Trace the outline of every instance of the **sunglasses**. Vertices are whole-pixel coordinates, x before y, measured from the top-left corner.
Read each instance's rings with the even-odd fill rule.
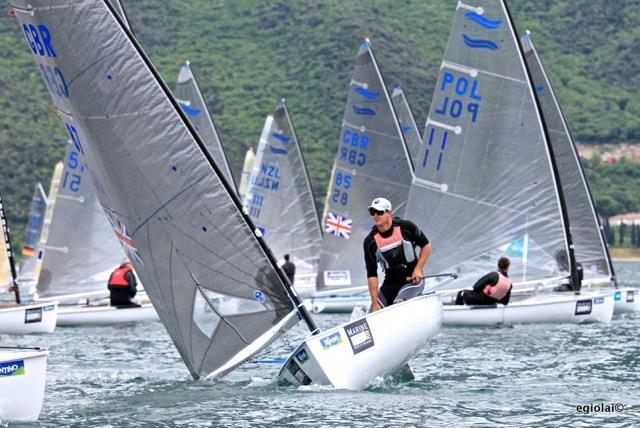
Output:
[[[369,208],[368,213],[369,211],[370,216],[374,216],[376,215],[381,216],[386,212],[384,211],[380,211],[373,208]]]

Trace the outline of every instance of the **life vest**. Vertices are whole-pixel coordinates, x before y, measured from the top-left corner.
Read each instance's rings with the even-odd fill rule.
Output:
[[[414,247],[412,243],[403,239],[400,226],[393,226],[392,234],[388,237],[383,237],[378,230],[373,236],[377,246],[376,255],[377,260],[381,263],[385,271],[392,269],[405,267],[417,259],[416,258]],[[391,267],[389,260],[392,259],[396,259],[400,250],[402,253],[401,262]]]
[[[129,283],[126,279],[126,274],[132,270],[128,267],[120,267],[113,271],[110,277],[108,282],[108,286],[125,287],[129,287]]]
[[[498,282],[494,285],[486,285],[483,289],[483,293],[494,300],[499,301],[504,298],[510,289],[512,283],[511,279],[501,273],[502,272],[497,271],[498,277]]]

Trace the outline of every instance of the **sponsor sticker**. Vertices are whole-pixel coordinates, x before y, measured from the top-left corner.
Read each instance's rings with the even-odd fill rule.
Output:
[[[626,301],[626,302],[631,303],[629,302],[634,302],[635,292],[636,291],[630,290],[628,292],[627,290]]]
[[[586,300],[579,300],[576,302],[575,315],[583,315],[590,314],[592,311],[592,302],[591,298]]]
[[[259,290],[258,290],[254,292],[254,296],[257,302],[264,303],[265,301],[265,296],[263,292]]]
[[[347,286],[351,285],[350,272],[348,269],[343,271],[324,271],[324,284],[327,286]]]
[[[53,311],[55,307],[55,305],[49,305],[44,307],[43,306],[43,311],[46,312]]]
[[[306,350],[304,349],[303,349],[299,351],[295,356],[298,361],[298,362],[302,363],[306,362],[309,358],[309,356]]]
[[[24,360],[15,360],[17,361],[12,361],[0,363],[0,378],[5,377],[17,376],[24,375],[25,373]]]
[[[365,350],[374,346],[374,342],[368,323],[366,319],[362,319],[345,326],[345,331],[351,344],[354,354],[357,354]]]
[[[620,301],[621,299],[621,293],[622,295],[621,291],[616,291],[614,295],[614,300],[616,301]]]
[[[595,303],[593,304],[602,304],[604,301],[604,297],[596,297],[593,302]]]
[[[30,323],[34,323],[41,322],[42,320],[42,314],[43,310],[42,306],[37,308],[29,308],[25,310],[25,324]]]
[[[320,340],[321,345],[325,350],[335,346],[342,343],[342,337],[340,333],[341,332],[335,332],[321,339]]]

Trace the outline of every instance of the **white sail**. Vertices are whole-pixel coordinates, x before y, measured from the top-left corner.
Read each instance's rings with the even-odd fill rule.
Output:
[[[301,148],[285,103],[284,98],[267,118],[260,139],[247,192],[243,204],[256,225],[260,230],[271,250],[279,257],[289,254],[296,265],[296,275],[316,275],[322,237],[321,228],[309,179]]]
[[[37,289],[39,297],[52,297],[103,290],[107,291],[107,282],[110,272],[121,263],[126,256],[116,236],[119,231],[117,225],[112,225],[101,207],[87,170],[81,161],[80,153],[73,145],[69,143],[64,160],[64,165],[56,197],[48,233],[47,240],[39,245],[43,253],[42,267],[38,278]]]
[[[239,187],[239,195],[242,199],[245,197],[248,187],[255,160],[255,155],[252,147],[249,147],[245,154],[245,158],[243,164],[241,179]]]
[[[23,35],[40,68],[52,71],[43,77],[57,109],[90,177],[95,185],[100,202],[111,221],[120,231],[120,239],[160,317],[193,378],[222,375],[252,356],[277,336],[279,332],[297,322],[299,313],[313,329],[313,323],[290,288],[262,240],[256,236],[250,219],[241,212],[241,203],[166,86],[130,33],[115,18],[113,9],[104,1],[93,0],[70,4],[66,1],[16,0],[12,5]],[[36,34],[42,44],[35,43]]]

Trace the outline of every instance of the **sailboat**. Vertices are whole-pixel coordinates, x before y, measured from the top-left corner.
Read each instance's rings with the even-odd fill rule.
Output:
[[[397,85],[394,89],[391,96],[392,103],[407,144],[410,159],[415,171],[416,165],[416,161],[419,157],[422,145],[422,140],[412,112],[401,85]]]
[[[318,287],[311,304],[322,306],[325,311],[337,310],[343,297],[358,290],[367,293],[367,280],[362,245],[364,239],[373,226],[366,209],[374,198],[382,196],[392,201],[394,215],[403,216],[412,178],[412,168],[403,132],[396,116],[390,97],[373,53],[371,42],[366,38],[359,49],[350,85],[337,153],[335,158],[323,216],[324,232],[319,265]]]
[[[321,227],[315,205],[314,197],[300,145],[284,99],[282,99],[272,113],[267,116],[259,142],[251,176],[243,204],[274,254],[279,255],[289,254],[296,267],[294,285],[299,295],[306,295],[315,290],[315,283],[322,236]]]
[[[43,259],[37,285],[37,299],[41,301],[54,300],[63,302],[58,311],[58,326],[85,325],[108,325],[138,321],[158,320],[157,316],[150,302],[142,303],[140,307],[117,308],[99,300],[108,296],[107,283],[111,273],[126,257],[118,237],[121,237],[121,231],[117,223],[109,220],[99,203],[87,170],[76,147],[69,143],[63,162],[64,166],[59,183],[46,239],[39,247]],[[87,302],[91,299],[98,299],[98,303]]]
[[[253,170],[253,166],[255,161],[255,154],[252,147],[249,147],[246,151],[242,170],[240,183],[238,188],[239,196],[244,199],[249,185],[249,181]]]
[[[22,258],[19,265],[18,274],[18,282],[22,284],[28,281],[35,281],[36,267],[38,256],[37,246],[41,238],[48,201],[46,194],[41,184],[37,183],[35,187],[30,207],[24,242],[22,249]]]
[[[42,348],[12,347],[0,346],[0,422],[33,422],[38,419],[42,406],[45,390],[47,350]]]
[[[52,8],[46,0],[14,0],[13,10],[20,27],[33,28],[33,32],[22,32],[31,47],[36,33],[46,46],[32,51],[38,64],[56,70],[57,86],[44,79],[57,111],[70,135],[96,188],[101,205],[127,238],[125,248],[161,319],[192,376],[196,379],[221,377],[257,353],[300,319],[304,320],[312,335],[304,343],[333,344],[335,352],[344,349],[348,337],[322,334],[284,275],[251,219],[242,210],[241,202],[175,99],[129,31],[124,27],[109,4],[103,1],[78,2],[73,8]],[[319,363],[324,372],[344,372],[343,366],[353,367],[352,360],[358,360],[369,369],[342,374],[355,379],[339,383],[344,388],[359,388],[363,383],[398,368],[398,357],[389,358],[389,347],[398,348],[401,359],[409,359],[437,330],[441,318],[439,298],[432,295],[410,300],[358,320],[359,324],[344,333],[348,335],[350,353],[342,353],[341,365]],[[403,312],[416,311],[416,325],[391,337],[369,317],[377,316],[382,325],[390,326],[404,318]],[[303,362],[300,371],[314,383],[333,382],[334,377],[306,371]],[[315,349],[309,349],[307,364],[315,364]],[[83,22],[81,26],[69,26],[68,22]],[[302,358],[299,352],[289,358]]]
[[[407,213],[428,235],[435,249],[425,267],[428,272],[435,273],[454,270],[460,277],[456,288],[468,288],[504,255],[511,257],[510,275],[517,288],[537,284],[567,282],[579,291],[578,273],[566,203],[560,184],[561,178],[527,65],[506,5],[503,1],[458,2],[453,26],[445,53],[425,129],[425,141],[417,163],[416,175],[410,191]],[[613,308],[613,295],[609,293],[583,293],[576,295],[535,296],[520,302],[515,297],[509,305],[477,307],[445,305],[443,323],[482,325],[500,322],[557,322],[610,321]]]
[[[528,30],[521,40],[525,59],[529,68],[548,132],[561,180],[562,192],[567,202],[567,211],[573,242],[576,261],[580,263],[583,278],[580,282],[589,287],[614,287],[614,314],[640,311],[640,299],[636,298],[637,290],[629,287],[618,289],[614,270],[603,231],[575,144],[548,76]]]
[[[12,291],[15,297],[15,303],[0,303],[0,334],[50,333],[55,330],[57,318],[57,302],[43,303],[24,303],[20,295],[20,288],[18,284],[15,265],[11,243],[10,231],[5,213],[5,207],[1,194],[0,197],[0,288],[3,292]]]
[[[234,185],[233,175],[220,138],[192,69],[191,63],[187,60],[181,65],[174,93],[180,106],[192,125],[198,133],[205,144],[205,148],[210,154],[214,161],[220,166],[227,181]]]

